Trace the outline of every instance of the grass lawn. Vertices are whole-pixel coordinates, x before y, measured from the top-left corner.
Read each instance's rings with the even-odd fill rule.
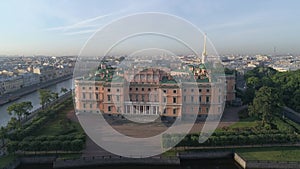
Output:
[[[251,127],[255,127],[259,125],[259,122],[255,121],[247,121],[249,122],[245,121],[240,121],[235,123],[232,125],[228,127],[231,128],[240,128]]]
[[[259,125],[259,120],[254,117],[249,117],[248,114],[247,110],[243,110],[238,113],[239,115],[239,121],[228,127],[231,128],[236,128],[255,127]]]
[[[5,156],[1,157],[0,158],[0,168],[8,167],[7,166],[7,165],[14,161],[16,158],[16,156],[12,154],[8,155]]]
[[[241,156],[247,160],[259,160],[278,161],[296,161],[300,162],[300,147],[271,147],[267,148],[260,148],[242,149],[238,149],[237,151]]]
[[[32,135],[35,136],[45,135],[54,136],[65,134],[69,134],[73,132],[83,131],[79,123],[75,122],[72,121],[67,118],[67,113],[75,108],[73,106],[72,104],[67,106],[62,110],[58,114],[53,120],[51,120],[38,130],[33,133]]]

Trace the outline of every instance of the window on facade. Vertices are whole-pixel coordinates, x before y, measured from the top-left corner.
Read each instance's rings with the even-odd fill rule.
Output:
[[[184,96],[183,99],[184,102],[186,102],[186,96]]]
[[[148,88],[148,91],[151,91],[151,88]]]
[[[146,101],[143,99],[145,99],[144,95],[142,95],[142,101]]]
[[[86,97],[85,93],[82,93],[82,96],[84,100]]]
[[[209,108],[207,106],[206,110],[207,114],[209,112]]]
[[[89,90],[92,90],[92,87],[89,87]]]
[[[186,89],[182,90],[185,92],[186,92]]]
[[[130,91],[132,91],[132,88],[129,88]]]
[[[206,102],[209,102],[210,100],[209,96],[206,96]]]
[[[199,103],[201,103],[202,99],[201,100],[201,96],[199,96]]]
[[[164,109],[163,114],[166,114],[166,109]]]
[[[84,102],[83,107],[84,108],[86,108],[86,104]]]
[[[199,112],[202,112],[202,109],[199,105]]]
[[[191,89],[191,92],[194,92],[194,89]]]
[[[95,94],[97,101],[99,98],[99,97],[98,93]]]
[[[173,97],[173,103],[176,103],[176,97]]]
[[[199,89],[199,93],[203,92],[202,91],[202,89]]]
[[[194,96],[191,96],[191,102],[194,102]]]
[[[136,101],[138,101],[138,95],[136,95]]]
[[[82,90],[85,90],[85,87],[82,87]]]
[[[117,96],[117,100],[119,103],[120,98],[118,94]]]
[[[117,107],[117,112],[120,112],[120,107]]]
[[[173,112],[174,116],[176,113],[176,109],[174,107]]]
[[[136,91],[138,91],[138,88],[136,88]]]
[[[121,90],[117,89],[117,93],[118,92]]]
[[[93,108],[93,106],[94,105],[90,104],[90,108]]]
[[[111,95],[106,96],[108,97],[108,101],[111,101]]]
[[[211,90],[207,89],[206,92],[209,92]]]
[[[89,93],[89,98],[92,99],[92,93]]]
[[[112,106],[108,106],[108,111],[110,112],[112,108],[110,107]]]
[[[144,91],[144,88],[142,88],[142,91]]]
[[[108,89],[106,90],[109,92],[112,90]]]
[[[177,91],[175,90],[173,90],[173,93],[177,93]]]
[[[98,87],[95,87],[95,90],[98,90]]]
[[[163,98],[164,104],[166,101],[166,97]]]
[[[165,93],[168,91],[164,90],[162,91]]]

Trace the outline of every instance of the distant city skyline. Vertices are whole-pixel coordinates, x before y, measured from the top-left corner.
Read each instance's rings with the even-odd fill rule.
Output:
[[[204,32],[208,33],[208,37],[215,47],[219,54],[274,54],[274,48],[276,48],[276,54],[290,54],[300,55],[300,33],[299,10],[300,2],[296,0],[285,1],[275,0],[268,0],[262,1],[258,0],[250,1],[233,0],[231,1],[221,0],[217,1],[201,0],[192,0],[188,1],[178,0],[171,1],[165,0],[141,1],[135,0],[113,1],[73,1],[69,0],[55,1],[48,0],[40,1],[32,1],[34,0],[22,1],[12,0],[12,1],[0,1],[0,20],[2,21],[0,29],[0,55],[46,55],[50,56],[71,55],[77,55],[84,44],[93,33],[100,28],[118,18],[128,15],[145,12],[158,12],[165,13],[177,16],[187,20],[195,25]],[[200,43],[198,51],[201,51],[202,46]]]

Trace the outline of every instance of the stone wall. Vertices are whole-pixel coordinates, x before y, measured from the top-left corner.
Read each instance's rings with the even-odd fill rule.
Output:
[[[55,161],[56,157],[48,156],[50,157],[41,157],[38,156],[34,157],[21,157],[20,160],[22,164],[51,164]]]
[[[225,158],[231,158],[233,155],[234,154],[230,151],[217,151],[215,152],[185,152],[179,153],[179,158],[182,159],[208,159]]]
[[[299,169],[300,167],[300,162],[289,162],[271,161],[267,161],[249,160],[244,160],[241,156],[236,153],[234,153],[234,159],[242,168],[247,169],[253,169],[251,168],[260,169]]]
[[[249,169],[247,168],[265,169],[269,168],[270,169],[299,169],[300,167],[300,163],[298,162],[286,162],[270,161],[247,161],[246,164],[246,168]]]
[[[240,156],[236,153],[234,153],[234,159],[241,167],[245,169],[246,167],[246,161]]]
[[[180,165],[180,161],[179,158],[159,158],[161,157],[153,158],[144,158],[140,159],[136,158],[137,159],[132,158],[114,157],[106,157],[102,156],[104,157],[93,157],[85,158],[70,160],[56,160],[53,164],[53,168],[63,168],[84,167],[91,166],[108,165],[110,166],[115,165]]]

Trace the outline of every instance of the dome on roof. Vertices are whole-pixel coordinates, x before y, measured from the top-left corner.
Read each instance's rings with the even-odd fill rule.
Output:
[[[202,69],[206,69],[206,68],[205,64],[201,63],[200,65],[199,63],[199,68]]]

